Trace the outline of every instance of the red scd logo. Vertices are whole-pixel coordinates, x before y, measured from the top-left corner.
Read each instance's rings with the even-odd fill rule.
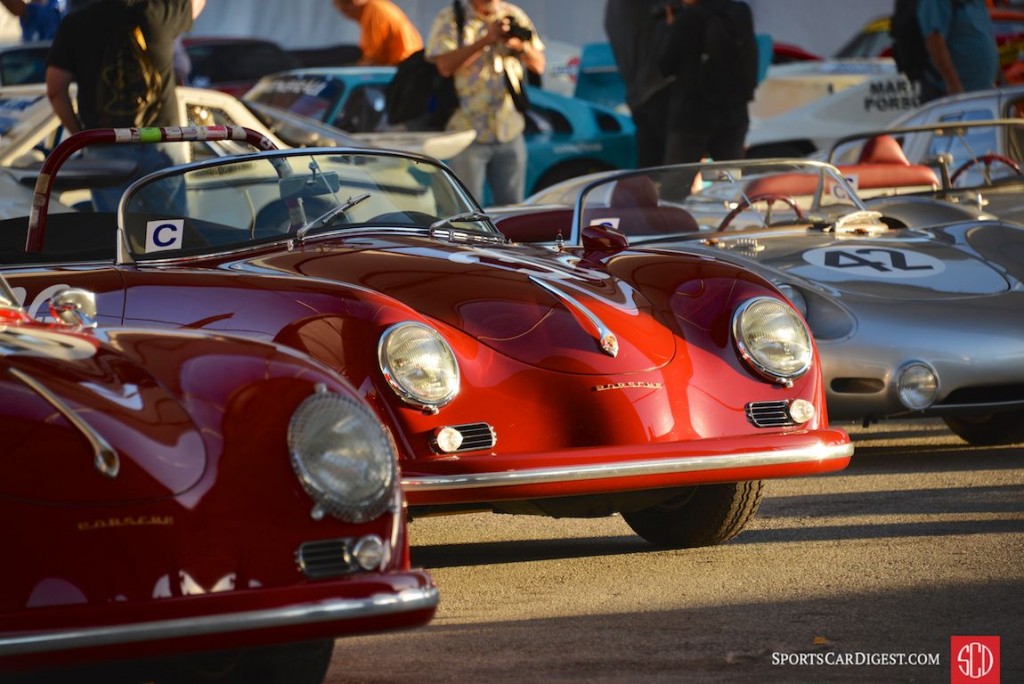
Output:
[[[951,684],[1000,684],[1000,636],[951,636]]]

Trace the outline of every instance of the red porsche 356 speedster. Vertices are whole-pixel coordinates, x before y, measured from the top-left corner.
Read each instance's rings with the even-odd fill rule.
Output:
[[[707,256],[630,249],[622,234],[607,226],[591,226],[581,246],[550,249],[510,244],[448,168],[432,158],[386,150],[328,148],[274,151],[243,129],[98,129],[73,136],[51,153],[39,179],[33,216],[0,225],[0,262],[31,308],[43,306],[55,286],[85,287],[97,293],[98,312],[104,323],[187,328],[250,335],[292,346],[340,371],[374,407],[398,443],[402,483],[413,515],[479,510],[570,517],[620,514],[639,535],[656,545],[678,547],[720,543],[736,535],[756,512],[765,479],[841,470],[854,451],[846,432],[828,426],[816,348],[803,318],[767,280],[741,267]],[[117,216],[46,212],[53,180],[66,157],[88,144],[175,140],[213,135],[249,140],[263,151],[168,169],[140,180],[125,193]]]
[[[0,484],[0,542],[5,558],[0,599],[0,679],[22,681],[111,681],[115,679],[216,681],[218,673],[235,681],[320,682],[329,664],[335,637],[423,625],[434,615],[439,595],[427,572],[411,569],[394,444],[379,420],[346,382],[324,366],[277,345],[209,333],[128,328],[92,329],[87,323],[95,306],[86,292],[67,289],[50,298],[58,322],[47,324],[29,319],[0,275],[0,417],[5,473]]]

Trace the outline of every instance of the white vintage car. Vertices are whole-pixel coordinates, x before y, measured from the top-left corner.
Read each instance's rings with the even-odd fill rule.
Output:
[[[181,120],[191,125],[214,126],[230,125],[243,126],[263,134],[279,148],[315,146],[378,147],[421,153],[441,159],[449,158],[467,146],[475,136],[473,132],[457,133],[392,133],[352,134],[300,115],[242,100],[217,90],[179,86],[178,93]],[[0,173],[0,218],[26,215],[31,204],[32,185],[45,157],[66,135],[45,94],[45,84],[28,85],[0,87],[0,169],[6,169],[10,174]],[[194,161],[251,151],[246,145],[231,141],[203,141],[186,144],[185,161]],[[84,179],[80,187],[88,187],[90,168],[107,176],[117,173],[117,169],[93,161],[92,165],[81,165],[74,171]],[[84,198],[84,191],[76,190],[62,197],[62,202],[68,204]],[[51,210],[60,211],[59,207],[51,206]]]
[[[803,157],[827,151],[837,139],[850,134],[884,128],[895,118],[915,109],[919,103],[918,92],[904,76],[896,72],[891,59],[883,60],[803,62],[772,67],[766,80],[759,86],[751,111],[751,125],[746,138],[747,156],[753,158],[782,157]]]

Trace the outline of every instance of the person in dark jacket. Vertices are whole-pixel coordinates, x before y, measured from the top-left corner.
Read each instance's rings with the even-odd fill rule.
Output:
[[[664,5],[664,0],[607,0],[604,19],[604,27],[618,68],[626,87],[626,98],[636,129],[637,164],[640,168],[660,165],[663,161],[667,143],[667,121],[673,76],[663,74],[658,67],[658,52],[666,37],[669,24],[656,15],[656,11]]]
[[[665,163],[696,163],[707,156],[715,160],[739,159],[745,157],[745,139],[749,126],[749,103],[756,85],[757,49],[750,6],[736,0],[683,0],[678,12],[666,7],[672,30],[658,60],[663,74],[675,76],[671,94]],[[716,14],[727,18],[715,26],[726,28],[716,31],[708,26]],[[718,72],[706,73],[712,64]],[[723,59],[734,60],[725,64],[716,64]]]

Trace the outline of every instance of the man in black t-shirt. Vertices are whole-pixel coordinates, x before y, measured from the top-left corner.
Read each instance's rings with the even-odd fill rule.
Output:
[[[98,0],[79,10],[69,13],[59,25],[48,56],[46,78],[47,96],[68,134],[103,125],[101,106],[97,101],[97,92],[111,27],[137,23],[142,32],[148,59],[159,76],[160,89],[154,118],[147,124],[155,126],[181,126],[176,96],[173,57],[175,38],[191,29],[193,22],[205,5],[206,0]],[[114,145],[87,149],[86,154],[92,158],[130,159],[138,164],[137,174],[141,175],[173,164],[181,152],[173,148],[145,144],[141,145]],[[114,211],[125,186],[93,191],[93,201],[97,211]],[[77,113],[72,101],[71,83],[77,83]],[[141,83],[127,83],[126,88],[145,88]]]

